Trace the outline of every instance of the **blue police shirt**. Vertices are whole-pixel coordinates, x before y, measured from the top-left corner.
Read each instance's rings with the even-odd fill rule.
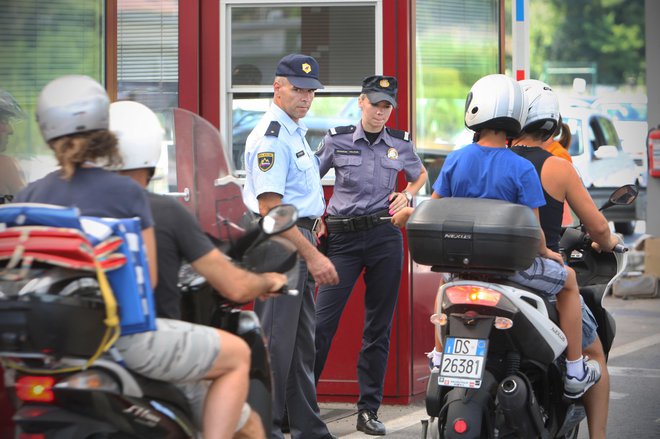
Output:
[[[244,201],[248,208],[254,212],[259,213],[258,195],[269,192],[276,193],[282,196],[282,203],[290,203],[298,208],[299,217],[318,217],[323,214],[325,206],[317,159],[312,152],[305,138],[307,128],[302,122],[296,123],[277,105],[271,104],[270,108],[248,136],[245,150],[246,182],[243,194]],[[278,135],[266,135],[272,121],[277,121],[280,125]]]
[[[339,127],[329,131],[316,153],[320,160],[320,172],[322,177],[334,166],[336,179],[333,194],[329,202],[327,211],[328,215],[349,216],[361,216],[389,208],[388,196],[395,190],[398,171],[403,170],[408,181],[413,181],[420,177],[422,164],[415,151],[413,143],[407,139],[408,133],[388,129],[383,129],[374,143],[370,144],[360,123],[353,127]],[[392,133],[399,133],[404,139],[394,137]],[[341,134],[332,134],[339,131],[351,131]]]

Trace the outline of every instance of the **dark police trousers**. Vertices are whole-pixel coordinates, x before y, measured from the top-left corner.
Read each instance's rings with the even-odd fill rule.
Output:
[[[355,232],[331,233],[328,237],[328,256],[335,266],[338,274],[340,283],[334,286],[323,286],[319,288],[316,301],[316,327],[315,342],[316,346],[315,379],[317,384],[326,361],[341,315],[360,274],[364,267],[365,295],[365,318],[362,345],[357,364],[357,374],[360,394],[357,406],[359,410],[366,409],[377,411],[381,403],[390,342],[391,324],[397,300],[403,260],[402,235],[400,229],[388,222],[376,226],[368,230]]]
[[[301,258],[299,276],[297,288],[299,292],[298,296],[280,296],[263,301],[256,300],[254,308],[260,318],[267,340],[273,377],[274,400],[273,405],[273,429],[270,436],[274,438],[283,438],[281,427],[285,404],[287,408],[292,439],[317,439],[328,435],[328,430],[321,418],[316,396],[313,369],[315,351],[314,340],[314,280],[309,276],[306,262]],[[315,245],[316,240],[311,231],[298,227],[302,234]]]

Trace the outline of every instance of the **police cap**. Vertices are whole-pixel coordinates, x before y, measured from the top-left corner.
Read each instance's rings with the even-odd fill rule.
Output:
[[[373,75],[375,76],[370,76],[364,79],[362,85],[362,93],[366,94],[369,100],[373,104],[377,104],[378,102],[385,101],[389,102],[393,107],[397,107],[396,99],[397,89],[397,79],[391,76]]]
[[[279,61],[276,71],[276,76],[282,77],[286,77],[291,84],[296,87],[302,89],[323,89],[324,87],[319,80],[319,67],[317,62],[313,57],[301,54],[288,54]]]

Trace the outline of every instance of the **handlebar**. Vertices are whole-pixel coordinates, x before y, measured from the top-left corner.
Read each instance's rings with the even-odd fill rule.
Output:
[[[625,246],[621,244],[616,244],[612,250],[613,253],[625,253],[629,250],[628,247]]]

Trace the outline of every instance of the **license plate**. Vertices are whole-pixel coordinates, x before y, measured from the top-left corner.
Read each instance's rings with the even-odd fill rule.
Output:
[[[486,339],[480,339],[447,337],[444,345],[442,362],[438,384],[443,386],[471,388],[480,388],[482,381],[488,346]]]

